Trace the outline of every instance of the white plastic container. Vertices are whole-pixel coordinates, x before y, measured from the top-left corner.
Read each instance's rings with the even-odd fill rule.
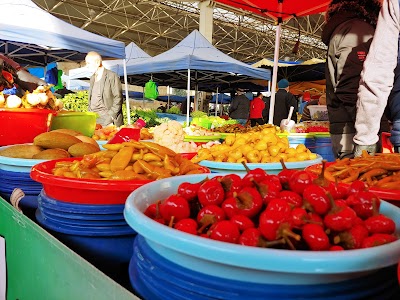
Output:
[[[310,115],[312,120],[321,121],[328,121],[328,113],[327,106],[325,105],[310,105],[308,106],[310,113]]]

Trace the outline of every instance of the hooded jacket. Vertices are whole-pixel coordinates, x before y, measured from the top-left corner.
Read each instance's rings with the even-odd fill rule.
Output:
[[[374,0],[340,1],[333,0],[327,12],[327,21],[322,34],[322,40],[328,47],[326,69],[326,87],[327,103],[331,134],[351,134],[356,132],[354,125],[356,116],[356,106],[360,75],[364,61],[368,53],[371,42],[374,34],[376,21],[379,10],[379,2],[375,5],[362,5],[366,2],[371,3],[375,2]]]
[[[356,126],[357,132],[354,138],[354,142],[359,145],[369,145],[377,143],[378,139],[379,124],[379,120],[382,116],[394,83],[398,85],[399,74],[396,74],[396,82],[394,82],[395,77],[395,69],[398,64],[399,50],[400,17],[399,0],[384,0],[378,22],[375,35],[371,45],[370,52],[365,62],[361,78],[358,96]],[[400,113],[393,111],[391,113],[393,120],[392,141],[397,147],[400,143]],[[400,102],[400,97],[395,97],[392,101],[391,109]],[[398,66],[396,71],[400,71]]]

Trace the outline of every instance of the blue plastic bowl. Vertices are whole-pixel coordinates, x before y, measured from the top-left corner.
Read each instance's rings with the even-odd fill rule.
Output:
[[[199,174],[169,178],[153,182],[132,192],[126,201],[124,215],[127,222],[137,233],[143,236],[152,249],[165,258],[179,265],[189,269],[223,278],[256,283],[298,285],[321,284],[345,281],[364,276],[379,269],[396,264],[400,258],[400,240],[389,244],[367,249],[343,251],[296,251],[276,249],[266,249],[254,247],[249,247],[207,239],[181,232],[158,223],[144,215],[143,211],[151,204],[172,194],[176,193],[178,185],[183,182],[198,182],[207,177],[212,177],[218,174],[206,175]],[[398,234],[400,230],[400,209],[384,201],[381,206],[381,212],[392,218],[396,223]]]
[[[107,205],[101,204],[97,205],[91,204],[86,204],[72,203],[63,201],[59,201],[53,198],[47,196],[43,189],[39,196],[38,200],[41,206],[45,208],[60,212],[72,214],[93,215],[118,215],[123,217],[124,204],[113,204]]]
[[[133,246],[133,242],[136,235],[131,229],[130,234],[127,229],[125,234],[121,231],[113,230],[95,231],[89,228],[79,230],[75,229],[72,230],[63,226],[56,225],[48,220],[43,218],[38,209],[36,212],[36,219],[38,223],[61,241],[79,254],[86,258],[88,257],[92,258],[91,261],[110,261],[114,263],[124,263],[128,262],[132,256]]]
[[[242,164],[240,163],[216,162],[214,161],[204,160],[199,163],[199,165],[209,168],[212,173],[228,173],[245,174],[246,170]],[[264,170],[269,174],[278,174],[282,169],[281,163],[246,163],[249,169],[260,168]],[[286,167],[290,169],[295,169],[302,170],[307,167],[311,165],[317,164],[322,162],[322,158],[319,154],[316,159],[312,160],[303,161],[297,162],[285,162]]]
[[[88,218],[76,218],[73,213],[71,219],[71,214],[66,214],[54,213],[54,211],[48,210],[39,205],[38,209],[39,209],[43,217],[54,223],[69,225],[76,226],[84,226],[88,228],[95,227],[107,227],[124,226],[128,225],[123,217],[121,212],[121,218],[113,220],[108,218],[107,215],[103,215],[107,218],[101,219],[101,218],[96,219]]]
[[[103,226],[94,226],[71,224],[61,223],[42,214],[41,210],[37,208],[35,215],[37,221],[45,227],[54,231],[62,233],[71,235],[88,236],[111,236],[128,235],[137,234],[132,228],[127,225]]]
[[[186,268],[166,259],[151,248],[143,237],[139,235],[134,242],[133,255],[129,267],[129,275],[132,286],[144,299],[160,300],[167,299],[226,299],[233,300],[250,299],[254,300],[273,299],[317,299],[321,300],[338,299],[389,299],[400,290],[396,278],[396,268],[392,267],[386,268],[363,277],[336,283],[295,286],[284,284],[265,284],[246,282],[217,277]]]

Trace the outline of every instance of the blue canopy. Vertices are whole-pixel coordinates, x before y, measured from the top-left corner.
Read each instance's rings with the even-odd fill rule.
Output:
[[[43,66],[52,61],[70,60],[71,61],[83,60],[87,52],[92,51],[96,51],[104,57],[113,58],[125,58],[125,46],[123,42],[117,41],[86,31],[61,20],[40,8],[30,0],[2,0],[0,3],[0,11],[2,12],[0,20],[0,52],[6,54],[12,53],[11,58],[19,63],[23,65],[41,65]]]
[[[197,83],[199,90],[206,91],[214,91],[223,84],[227,84],[234,87],[236,83],[245,82],[254,79],[259,79],[270,80],[271,76],[271,71],[264,69],[256,68],[235,59],[225,54],[214,47],[198,30],[195,30],[174,47],[167,51],[156,56],[131,65],[127,69],[130,83],[140,85],[142,85],[152,77],[157,84],[165,86],[168,85],[177,88],[187,88],[187,82],[188,70],[190,69],[191,87],[193,89]]]
[[[226,104],[231,102],[231,96],[221,93],[219,94],[218,95],[218,104]],[[210,103],[216,103],[217,98],[217,94],[215,94],[214,96],[213,94],[212,101],[211,99]]]

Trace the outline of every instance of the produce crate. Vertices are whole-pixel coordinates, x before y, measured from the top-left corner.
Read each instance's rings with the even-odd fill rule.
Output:
[[[0,198],[0,272],[4,267],[4,257],[6,262],[6,284],[0,275],[0,293],[3,287],[7,287],[7,300],[21,299],[62,300],[80,299],[107,300],[112,299],[125,300],[138,298],[112,280],[49,234],[35,223],[12,207],[4,199]],[[5,255],[1,248],[1,244],[5,239]],[[4,296],[4,292],[0,296],[1,300]]]

